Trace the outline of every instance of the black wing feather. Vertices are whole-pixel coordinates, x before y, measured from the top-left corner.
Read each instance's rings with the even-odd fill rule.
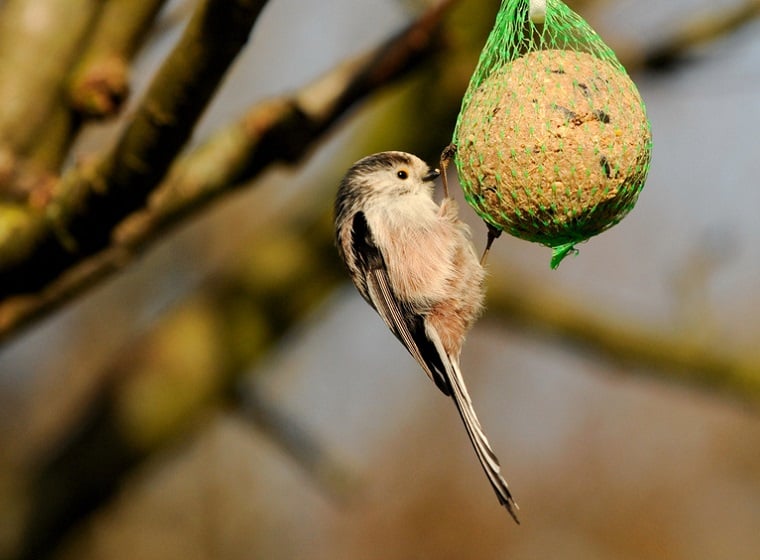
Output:
[[[352,250],[355,261],[362,272],[364,285],[359,287],[361,293],[378,313],[392,332],[402,343],[444,394],[451,397],[452,391],[446,370],[441,358],[434,344],[425,333],[424,317],[412,310],[411,305],[400,300],[392,288],[388,274],[384,256],[374,242],[368,223],[363,212],[356,212],[352,222]]]

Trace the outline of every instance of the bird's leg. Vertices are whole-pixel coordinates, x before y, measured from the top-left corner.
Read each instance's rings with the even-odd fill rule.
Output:
[[[450,198],[449,193],[447,175],[447,168],[457,151],[457,146],[452,143],[445,147],[441,154],[440,159],[441,176],[444,193],[444,198]],[[486,246],[480,260],[481,267],[485,265],[490,250],[494,240],[501,235],[502,231],[486,222],[488,233]]]
[[[494,240],[498,238],[501,234],[502,230],[498,229],[490,224],[486,222],[487,230],[487,243],[481,258],[480,261],[481,266],[485,266],[487,259],[488,255]]]
[[[452,143],[445,147],[441,154],[440,158],[441,176],[444,193],[444,198],[449,198],[449,193],[447,177],[447,168],[454,155],[456,152],[457,148],[455,144]]]

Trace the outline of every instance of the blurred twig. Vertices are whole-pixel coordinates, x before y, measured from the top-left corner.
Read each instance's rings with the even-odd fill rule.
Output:
[[[729,35],[760,17],[760,0],[747,0],[742,4],[731,6],[720,6],[716,3],[709,15],[685,17],[672,34],[651,45],[644,45],[634,49],[622,49],[620,54],[624,64],[630,71],[641,68],[666,69],[675,66],[691,49]]]
[[[594,307],[574,300],[519,276],[516,270],[500,268],[494,264],[489,288],[488,309],[491,317],[524,326],[571,341],[596,353],[629,365],[645,366],[650,369],[636,371],[659,379],[707,390],[711,393],[723,394],[760,409],[760,354],[732,352],[716,341],[709,345],[675,329],[658,328],[654,325],[638,325],[627,318],[612,316],[608,313],[594,313]]]

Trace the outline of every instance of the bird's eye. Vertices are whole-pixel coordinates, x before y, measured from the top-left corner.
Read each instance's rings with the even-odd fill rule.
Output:
[[[397,177],[400,179],[404,180],[408,178],[408,172],[405,170],[401,170],[397,172]]]

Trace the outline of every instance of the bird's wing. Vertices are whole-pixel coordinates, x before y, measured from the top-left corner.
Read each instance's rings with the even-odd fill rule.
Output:
[[[507,483],[501,474],[499,460],[492,449],[476,414],[457,361],[452,359],[445,353],[439,337],[434,329],[428,329],[429,338],[445,357],[444,361],[446,365],[447,379],[451,389],[451,395],[455,403],[477,457],[499,501],[508,511],[515,521],[520,524],[516,512],[519,508],[513,498]]]
[[[424,324],[424,318],[413,310],[410,305],[400,300],[393,289],[382,252],[374,243],[366,218],[361,211],[354,216],[352,227],[352,247],[356,264],[362,272],[363,285],[357,287],[363,296],[378,313],[391,331],[402,343],[421,366],[430,379],[447,395],[452,395],[445,367],[433,342],[428,338]]]

